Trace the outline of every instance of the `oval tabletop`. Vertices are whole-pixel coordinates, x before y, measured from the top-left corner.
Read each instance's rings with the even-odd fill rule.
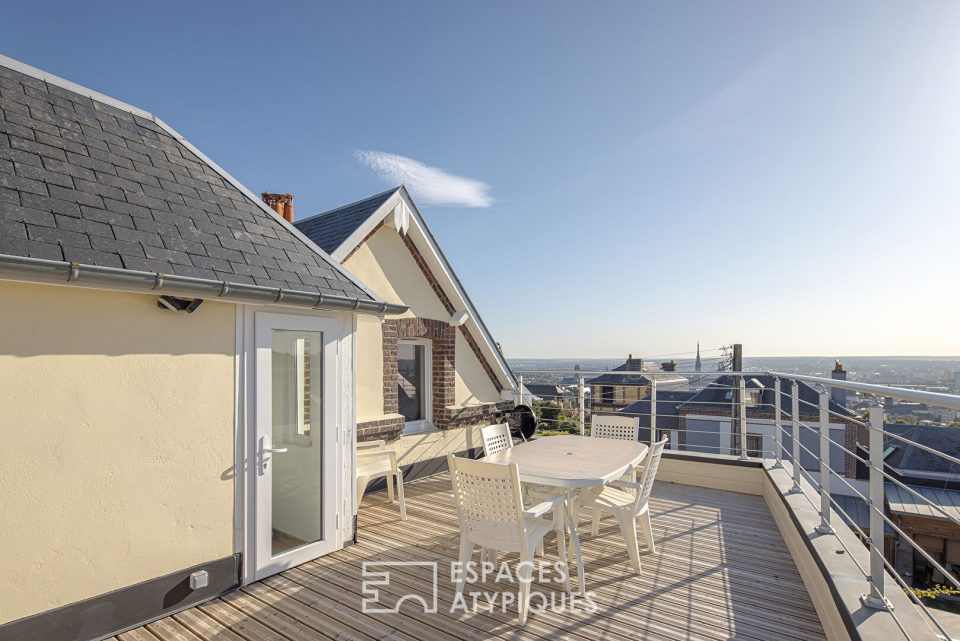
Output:
[[[520,477],[523,482],[544,484],[567,488],[600,487],[620,477],[630,469],[640,464],[648,452],[647,445],[635,442],[571,435],[541,437],[526,443],[521,444],[484,458],[484,461],[504,464],[517,463]]]

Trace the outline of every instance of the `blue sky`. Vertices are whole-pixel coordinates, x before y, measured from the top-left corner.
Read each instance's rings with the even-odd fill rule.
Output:
[[[419,2],[271,3],[5,2],[2,53],[157,113],[254,191],[292,191],[301,217],[382,191],[397,174],[409,173],[413,195],[508,357],[594,357],[671,353],[741,341],[747,355],[960,354],[960,117],[960,3],[582,2]]]

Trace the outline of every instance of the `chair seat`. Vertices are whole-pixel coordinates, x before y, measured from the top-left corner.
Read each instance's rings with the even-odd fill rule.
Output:
[[[356,472],[356,476],[370,476],[370,477],[392,473],[392,465],[389,458],[385,457],[383,459],[369,460],[357,465]]]
[[[633,493],[615,487],[607,486],[603,490],[596,498],[594,502],[596,506],[615,508],[627,508],[633,505],[636,497]]]

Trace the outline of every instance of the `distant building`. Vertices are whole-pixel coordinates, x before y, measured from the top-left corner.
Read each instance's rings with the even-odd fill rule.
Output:
[[[564,407],[569,407],[576,403],[577,399],[575,394],[567,388],[561,385],[542,383],[524,383],[524,387],[527,393],[537,399],[546,402],[555,402]],[[526,402],[530,402],[529,396],[527,396]]]
[[[955,519],[960,519],[960,466],[923,448],[928,448],[960,459],[960,429],[953,427],[886,423],[885,429],[889,435],[885,437],[884,461],[885,471],[897,480],[910,488],[912,492],[890,481],[884,484],[890,518],[928,554],[956,577],[960,579],[960,527],[943,513],[945,512]],[[912,586],[921,587],[947,583],[947,579],[905,541],[888,545],[888,558],[901,575],[912,577]],[[858,463],[858,478],[868,478],[868,471],[862,463]],[[862,456],[868,459],[868,453],[864,445],[859,445]],[[920,447],[900,439],[906,439],[924,447]],[[944,510],[932,507],[928,501]]]
[[[844,407],[847,407],[847,390],[839,387],[833,387],[831,390],[831,399],[835,402]],[[833,370],[831,372],[831,378],[835,380],[846,381],[847,379],[847,373],[840,360],[836,360]]]
[[[722,375],[676,408],[680,418],[679,424],[678,447],[683,450],[715,454],[738,454],[740,436],[733,412],[734,395],[733,388],[739,385],[739,379],[729,375]],[[746,448],[749,456],[772,457],[775,444],[774,419],[775,390],[773,376],[759,374],[745,381],[747,425],[747,439]],[[812,429],[801,428],[800,437],[800,464],[804,469],[819,470],[819,461],[808,452],[819,452],[819,414],[819,392],[811,386],[797,381],[801,422]],[[830,399],[829,406],[830,414],[829,421],[830,439],[852,451],[858,441],[866,442],[865,435],[858,439],[857,426],[853,412]],[[792,437],[790,420],[792,385],[791,381],[782,381],[781,395],[783,459],[790,460],[792,456]],[[836,445],[830,445],[829,464],[832,469],[851,478],[856,476],[855,460]],[[660,425],[658,404],[658,430]]]
[[[661,392],[658,390],[656,407],[657,419],[657,430],[656,441],[665,437],[669,438],[668,448],[677,450],[680,425],[680,420],[677,408],[699,393],[695,390],[669,390]],[[617,415],[638,416],[640,429],[639,440],[643,442],[650,442],[651,410],[651,400],[650,395],[620,410]]]
[[[591,412],[616,412],[639,400],[643,399],[651,393],[651,380],[648,376],[635,374],[625,374],[621,372],[643,372],[643,360],[629,355],[625,363],[617,367],[609,373],[601,375],[586,382],[591,391]],[[689,388],[689,380],[681,376],[665,374],[656,376],[658,390],[685,390]]]

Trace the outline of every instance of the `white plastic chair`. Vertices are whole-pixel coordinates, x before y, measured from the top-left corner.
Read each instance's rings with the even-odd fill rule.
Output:
[[[484,456],[490,456],[499,452],[513,447],[513,441],[509,425],[505,424],[493,424],[481,428],[480,432]]]
[[[641,570],[636,524],[636,518],[640,519],[644,538],[649,552],[653,555],[656,551],[648,503],[667,438],[651,445],[640,482],[633,482],[620,480],[612,482],[595,498],[592,506],[611,513],[617,521],[624,538],[631,564],[638,574]],[[597,536],[599,532],[599,522],[595,519],[591,536]]]
[[[461,458],[449,454],[448,462],[460,526],[460,540],[459,559],[462,568],[471,560],[474,547],[480,546],[482,560],[484,551],[492,551],[494,561],[496,552],[519,553],[520,557],[517,572],[520,585],[518,604],[520,624],[525,624],[528,615],[534,551],[546,534],[553,530],[557,532],[560,561],[567,565],[563,520],[564,496],[555,496],[528,509],[524,509],[517,464],[505,465]],[[462,572],[456,579],[456,594],[463,594],[464,578]],[[552,522],[541,517],[552,511],[554,516]],[[569,590],[569,579],[564,582],[564,589]]]
[[[396,493],[399,505],[401,519],[406,521],[406,515],[403,485],[403,478],[397,462],[397,454],[395,450],[386,448],[386,443],[382,440],[357,443],[357,467],[356,471],[357,493],[356,505],[358,509],[369,482],[375,478],[386,477],[389,501],[394,502],[394,481],[396,481]]]
[[[639,417],[621,416],[601,415],[599,416],[594,416],[591,421],[591,436],[597,438],[620,440],[624,440],[636,442],[639,440]]]

